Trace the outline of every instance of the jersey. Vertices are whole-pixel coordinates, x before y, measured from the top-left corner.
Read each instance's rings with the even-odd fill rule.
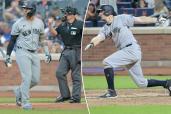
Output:
[[[58,33],[59,34],[60,34],[62,38],[62,42],[63,41],[65,46],[68,46],[81,45],[82,33],[83,26],[83,22],[79,20],[76,20],[72,23],[65,22],[60,25],[56,30]]]
[[[39,38],[40,35],[43,34],[44,34],[44,23],[39,19],[35,17],[33,20],[34,21],[29,21],[24,17],[20,18],[17,22],[16,21],[12,27],[11,35],[17,35],[18,37],[16,42],[16,46],[24,48],[24,49],[35,50],[38,48]]]
[[[134,25],[134,17],[130,15],[124,14],[123,14],[121,15],[116,16],[110,25],[105,24],[101,30],[100,31],[98,35],[103,38],[105,39],[106,38],[112,38],[113,41],[117,49],[121,49],[125,47],[126,45],[134,43],[134,42],[137,43],[136,39],[134,37],[132,31],[128,28]]]

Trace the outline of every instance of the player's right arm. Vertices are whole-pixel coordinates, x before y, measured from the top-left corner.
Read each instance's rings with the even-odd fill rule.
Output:
[[[11,35],[11,39],[7,47],[7,52],[5,61],[5,65],[8,67],[11,67],[12,65],[12,61],[10,57],[13,49],[15,45],[17,37],[19,36],[17,35]]]
[[[9,43],[7,47],[7,50],[5,64],[7,67],[10,67],[12,64],[11,58],[10,57],[14,47],[17,39],[19,35],[20,32],[19,25],[18,26],[19,22],[18,20],[17,22],[13,24],[11,32],[11,41],[10,39]]]
[[[11,39],[7,47],[7,56],[9,56],[9,58],[11,54],[16,42],[18,35],[11,35]]]
[[[104,41],[107,36],[108,33],[107,32],[105,26],[100,30],[100,31],[98,35],[93,38],[92,39],[89,44],[87,44],[86,48],[85,46],[85,51],[88,50],[88,49],[93,47],[97,45],[101,42]]]
[[[105,39],[100,35],[95,36],[92,40],[91,40],[89,44],[88,43],[85,49],[85,51],[88,50],[88,49],[93,47],[97,45]]]
[[[21,30],[20,29],[21,24],[20,26],[20,20],[19,20],[13,24],[11,31],[11,39],[7,47],[7,56],[11,57],[10,56],[13,49],[17,39],[19,35]]]

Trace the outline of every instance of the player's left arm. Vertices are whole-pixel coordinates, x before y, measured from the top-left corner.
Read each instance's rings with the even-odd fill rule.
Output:
[[[41,23],[41,27],[40,31],[39,38],[40,43],[43,47],[45,55],[45,61],[46,63],[50,63],[52,59],[51,55],[49,51],[48,44],[45,40],[46,38],[44,30],[44,24],[42,20]]]
[[[154,17],[142,16],[138,17],[133,17],[134,19],[134,23],[137,24],[144,24],[157,23],[158,21],[158,19]]]
[[[48,44],[45,40],[45,38],[46,38],[44,33],[43,33],[41,34],[40,35],[40,42],[43,46],[44,51],[45,55],[45,61],[46,63],[50,63],[52,59],[51,55],[49,51]]]

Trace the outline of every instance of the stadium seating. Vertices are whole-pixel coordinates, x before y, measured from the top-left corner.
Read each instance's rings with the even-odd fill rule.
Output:
[[[97,24],[98,27],[102,27],[105,23],[104,21],[98,21]]]
[[[131,8],[132,6],[131,7],[131,2],[117,2],[117,7],[118,9],[123,8]]]
[[[169,0],[165,0],[164,2],[166,6],[170,11],[171,9],[171,1]]]
[[[132,15],[137,17],[140,16],[150,16],[154,14],[154,9],[152,8],[133,8],[132,5],[132,1],[134,0],[118,0],[117,2],[118,14],[127,14]],[[97,27],[101,27],[106,23],[103,21],[98,21],[97,23]],[[94,24],[90,22],[86,22],[85,25],[87,27],[92,27],[93,25]],[[134,25],[137,26],[154,26],[154,24],[145,24],[143,25]],[[171,9],[171,1],[169,0],[165,0],[167,1],[167,5],[169,8],[169,4]]]
[[[130,14],[136,16],[149,16],[153,14],[154,13],[154,9],[150,8],[134,8],[136,9],[132,8],[122,8],[118,10],[118,14]]]
[[[91,21],[85,21],[85,27],[93,27],[93,22]]]
[[[132,2],[134,0],[118,0],[118,2]]]
[[[153,14],[154,13],[154,9],[152,8],[136,8],[135,11],[135,16],[149,16]]]
[[[122,8],[118,10],[118,14],[128,14],[135,15],[135,11],[134,8]]]
[[[0,13],[1,17],[0,15],[0,21],[3,21],[3,15],[2,17],[3,13],[3,9],[0,8]]]

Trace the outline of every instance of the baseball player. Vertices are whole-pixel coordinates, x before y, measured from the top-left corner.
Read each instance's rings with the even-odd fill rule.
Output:
[[[22,5],[24,15],[25,16],[21,18],[13,24],[11,32],[11,37],[12,37],[7,48],[7,53],[5,62],[7,66],[12,63],[11,62],[10,55],[15,45],[16,51],[16,61],[19,67],[20,73],[21,73],[22,81],[21,85],[14,90],[14,91],[16,98],[16,103],[18,106],[22,106],[23,109],[32,109],[32,105],[29,101],[29,89],[30,89],[36,85],[37,85],[40,79],[40,59],[36,50],[37,50],[39,41],[42,43],[45,38],[44,33],[44,25],[42,21],[34,16],[36,11],[36,5],[33,3],[29,2],[25,2],[23,6]],[[51,60],[51,56],[46,45],[44,45],[46,63],[47,62],[48,64]]]
[[[131,75],[131,77],[138,87],[142,88],[149,87],[161,86],[169,90],[170,95],[171,97],[171,87],[170,89],[171,84],[171,80],[167,80],[161,81],[163,80],[148,79],[148,80],[144,78],[141,67],[140,62],[141,64],[141,50],[140,46],[134,37],[129,27],[132,27],[135,23],[140,24],[154,23],[158,23],[165,24],[163,23],[167,20],[166,19],[161,17],[157,19],[158,18],[146,17],[147,16],[135,17],[130,15],[124,14],[120,15],[116,15],[112,6],[108,5],[102,5],[98,11],[100,18],[107,22],[106,23],[100,31],[98,35],[92,39],[88,45],[86,46],[85,50],[87,50],[90,48],[94,47],[100,43],[101,42],[108,38],[112,39],[118,51],[117,51],[109,56],[103,60],[104,68],[104,73],[107,81],[108,87],[108,92],[103,95],[99,97],[104,98],[117,97],[117,94],[115,90],[114,83],[114,73],[113,68],[121,67],[125,66],[128,70]]]
[[[83,22],[79,20],[77,20],[75,14],[76,16],[77,10],[74,8],[69,6],[65,8],[63,12],[65,15],[63,19],[64,22],[58,27],[57,26],[56,30],[51,26],[52,24],[53,23],[49,21],[49,29],[53,35],[61,35],[61,37],[63,41],[65,46],[63,51],[61,55],[60,62],[58,68],[56,72],[56,76],[59,84],[59,88],[60,90],[61,96],[57,98],[55,102],[61,102],[68,101],[68,99],[70,103],[80,103],[81,97],[81,66],[80,57],[82,33],[83,26]],[[70,94],[69,88],[67,83],[67,79],[66,76],[69,71],[70,70],[71,70],[71,74],[73,85],[72,94]]]

